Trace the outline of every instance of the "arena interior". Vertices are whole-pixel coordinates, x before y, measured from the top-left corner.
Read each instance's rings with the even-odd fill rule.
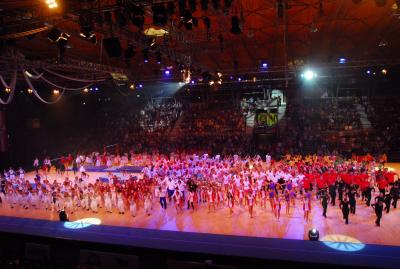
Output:
[[[1,0],[0,7],[0,268],[90,269],[111,268],[167,269],[226,268],[400,268],[400,212],[398,208],[400,160],[400,1],[395,0],[20,0]]]

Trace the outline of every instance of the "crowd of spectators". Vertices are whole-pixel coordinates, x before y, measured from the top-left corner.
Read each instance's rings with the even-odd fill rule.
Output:
[[[181,103],[172,99],[165,102],[150,102],[145,107],[114,110],[105,109],[101,116],[97,117],[98,127],[84,135],[79,136],[76,145],[79,151],[91,152],[101,150],[104,145],[118,144],[122,152],[157,152],[162,153],[177,152],[199,152],[211,154],[244,154],[255,153],[254,148],[255,141],[252,136],[246,133],[246,120],[244,111],[242,106],[234,106],[232,102],[207,104]],[[400,127],[397,120],[400,115],[396,108],[400,102],[395,100],[389,105],[386,100],[371,100],[367,103],[353,98],[339,100],[333,99],[304,100],[296,102],[292,100],[288,102],[284,118],[284,124],[279,124],[280,132],[276,137],[257,144],[256,151],[269,153],[276,159],[288,153],[296,154],[341,155],[349,158],[352,154],[361,155],[372,153],[375,157],[389,152],[400,145],[399,134]],[[360,105],[365,108],[365,112],[371,122],[371,128],[363,129],[361,124],[359,112],[355,107]]]
[[[361,127],[360,119],[355,107],[354,100],[323,99],[313,100],[306,100],[301,106],[297,106],[298,120],[300,125],[304,127],[305,132],[315,131],[319,132],[324,131],[340,131],[358,129]]]
[[[175,100],[171,98],[172,99],[167,99],[154,101],[154,100],[148,102],[144,109],[140,111],[139,119],[139,123],[141,127],[145,130],[150,132],[161,131],[166,129],[172,126],[182,113],[182,103]]]
[[[400,105],[400,98],[374,98],[364,104],[365,110],[367,114],[372,126],[372,130],[369,135],[370,144],[372,144],[376,150],[382,149],[386,152],[394,152],[399,153],[400,141],[400,123],[398,120],[400,117],[400,112],[398,108]]]
[[[245,119],[241,109],[235,107],[231,104],[214,103],[207,106],[203,104],[193,104],[187,107],[187,110],[183,113],[181,122],[176,131],[176,148],[185,151],[203,151],[207,153],[224,154],[231,154],[235,152],[243,152],[248,150],[247,147],[249,142],[245,134]]]
[[[349,157],[353,154],[363,155],[371,151],[370,145],[364,142],[370,130],[365,130],[361,128],[360,117],[356,109],[357,100],[351,99],[338,100],[340,99],[315,99],[311,100],[303,100],[303,102],[292,102],[287,106],[284,119],[285,123],[285,128],[280,132],[279,137],[275,142],[261,148],[277,157],[288,153],[299,154],[311,154],[315,153],[321,155],[343,155]]]

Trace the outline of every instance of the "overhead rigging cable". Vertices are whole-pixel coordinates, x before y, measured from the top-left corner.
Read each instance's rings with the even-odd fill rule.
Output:
[[[0,102],[2,105],[6,105],[10,103],[13,99],[15,91],[16,82],[17,76],[17,66],[15,66],[15,69],[14,69],[10,84],[9,85],[5,82],[4,78],[0,75],[0,80],[4,87],[8,88],[11,90],[9,94],[8,99],[5,101],[0,98]]]
[[[68,76],[60,74],[54,71],[50,70],[46,68],[44,68],[42,69],[49,73],[56,76],[73,81],[80,82],[93,83],[97,82],[101,82],[105,80],[106,79],[91,79],[93,80],[85,79],[75,78]]]
[[[45,100],[39,95],[34,86],[31,82],[30,78],[24,73],[26,72],[22,72],[25,79],[27,83],[32,90],[33,94],[41,101],[44,103],[49,104],[54,104],[61,100],[61,98],[63,95],[65,91],[65,89],[63,89],[59,96],[58,95],[57,99],[51,102]]]
[[[56,84],[50,81],[43,76],[45,75],[40,76],[40,80],[41,79],[47,83],[55,87],[65,89],[63,90],[74,91],[79,91],[89,87],[93,84],[91,83],[80,87],[74,88],[64,87]],[[39,75],[39,74],[34,68],[33,71],[38,77]],[[25,72],[24,73],[25,75]]]

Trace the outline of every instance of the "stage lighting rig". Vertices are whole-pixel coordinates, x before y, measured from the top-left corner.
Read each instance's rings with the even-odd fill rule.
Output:
[[[317,76],[317,75],[314,71],[310,70],[307,70],[301,74],[301,77],[308,81],[310,81],[316,78]]]
[[[150,49],[154,50],[158,46],[156,38],[148,38],[147,41],[147,43],[150,48]]]
[[[85,12],[81,14],[80,14],[79,18],[80,32],[80,36],[95,44],[96,42],[97,44],[97,39],[95,33],[94,34],[93,21],[92,14],[89,12]]]
[[[180,28],[183,24],[187,30],[192,30],[194,25],[196,28],[198,24],[198,20],[194,17],[193,17],[191,12],[190,10],[186,10],[184,14],[181,17],[180,23],[179,26]]]
[[[56,1],[54,0],[46,0],[46,3],[50,9],[53,9],[58,7],[58,5]]]
[[[319,231],[315,228],[313,228],[309,230],[308,236],[310,241],[318,241],[319,239]]]
[[[97,38],[94,32],[92,27],[88,26],[84,26],[86,27],[81,27],[80,34],[80,36],[95,44],[97,43]]]
[[[52,28],[48,34],[48,39],[52,42],[56,44],[59,48],[64,48],[68,41],[70,37],[70,35],[64,32],[62,32],[58,29],[56,28]]]

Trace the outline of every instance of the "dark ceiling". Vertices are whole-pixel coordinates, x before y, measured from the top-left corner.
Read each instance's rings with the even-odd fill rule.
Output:
[[[350,61],[359,62],[380,61],[385,62],[400,59],[400,25],[399,12],[394,0],[248,0],[220,1],[210,0],[206,11],[202,9],[200,0],[196,1],[197,5],[193,15],[199,21],[197,26],[190,30],[180,27],[179,4],[185,2],[188,9],[193,1],[149,1],[81,0],[57,1],[60,7],[49,10],[45,0],[36,1],[16,0],[2,0],[0,4],[0,13],[2,25],[0,35],[7,47],[13,46],[29,59],[38,60],[56,58],[58,54],[58,48],[47,39],[49,30],[42,30],[53,26],[72,35],[65,51],[65,57],[112,66],[126,68],[137,78],[156,75],[161,69],[179,62],[187,66],[191,65],[198,71],[248,72],[257,71],[261,62],[266,61],[271,68],[276,67],[291,66],[295,63],[325,63],[336,62],[339,57],[345,57]],[[114,12],[118,10],[125,14],[127,5],[134,3],[143,6],[146,15],[143,30],[152,26],[152,3],[175,3],[175,13],[170,16],[167,24],[163,28],[169,32],[169,36],[156,39],[158,46],[155,50],[150,50],[150,62],[144,64],[142,50],[148,47],[147,39],[140,29],[128,21],[127,25],[120,27]],[[79,37],[79,15],[83,13],[102,14],[110,10],[113,15],[112,24],[94,24],[98,42],[94,44]],[[118,37],[124,50],[131,43],[135,48],[135,56],[126,61],[123,56],[116,58],[109,57],[103,47],[101,39],[111,36]],[[238,17],[242,33],[234,34],[230,32],[232,15]],[[18,33],[35,30],[40,31],[34,35],[19,37]],[[155,55],[158,50],[162,55],[162,64],[156,64]],[[203,17],[209,17],[211,24],[208,31],[203,21]],[[213,7],[218,2],[218,8]]]

